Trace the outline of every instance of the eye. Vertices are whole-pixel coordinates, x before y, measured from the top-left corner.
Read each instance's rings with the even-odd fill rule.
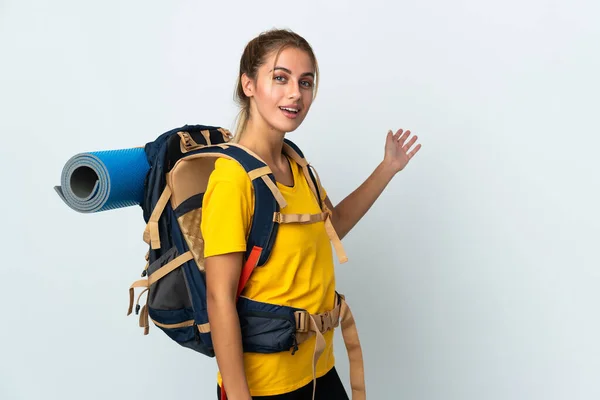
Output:
[[[301,84],[308,88],[311,88],[312,86],[312,82],[310,81],[302,81]]]
[[[277,75],[276,77],[275,75],[273,79],[278,81],[281,82],[285,81],[285,77],[281,76],[282,75]]]

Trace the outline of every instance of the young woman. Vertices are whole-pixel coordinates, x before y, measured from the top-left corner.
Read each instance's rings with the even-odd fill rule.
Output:
[[[217,160],[205,194],[201,228],[205,246],[208,312],[219,373],[217,386],[219,399],[221,384],[225,386],[228,400],[270,399],[274,400],[311,399],[313,395],[313,361],[314,337],[300,344],[295,354],[287,351],[270,354],[242,352],[241,332],[236,306],[236,293],[254,207],[252,184],[245,170],[234,161],[222,158]],[[282,151],[285,134],[298,128],[306,116],[316,95],[318,80],[318,65],[310,45],[300,36],[288,30],[273,30],[263,33],[248,43],[241,58],[237,91],[241,112],[234,142],[252,151],[266,163],[275,176],[277,186],[288,204],[281,213],[315,214],[321,211],[298,164]],[[321,313],[335,306],[335,280],[332,247],[323,222],[299,225],[281,224],[270,258],[265,265],[254,270],[242,295],[258,301],[301,308],[313,313]],[[395,134],[388,132],[382,161],[364,183],[334,208],[324,189],[320,195],[332,212],[331,221],[339,238],[343,238],[366,213],[396,173],[402,170],[419,149],[420,145],[414,147],[417,137],[409,139],[410,131],[398,130]],[[349,399],[336,372],[332,344],[333,334],[331,330],[324,334],[325,348],[316,366],[316,399]]]

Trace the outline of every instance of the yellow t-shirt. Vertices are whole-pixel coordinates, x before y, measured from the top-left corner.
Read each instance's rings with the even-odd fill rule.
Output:
[[[335,307],[335,280],[332,247],[322,221],[310,224],[281,224],[268,262],[254,270],[242,294],[253,300],[305,309],[312,313],[322,313]],[[205,244],[204,253],[205,257],[246,250],[246,240],[248,236],[254,208],[253,186],[245,170],[236,161],[220,158],[215,162],[215,169],[210,177],[204,199],[201,229]],[[301,344],[293,356],[290,350],[272,354],[244,353],[244,368],[252,396],[268,396],[290,392],[312,382],[312,362],[315,340],[314,336]],[[321,211],[299,165],[289,158],[294,180],[292,187],[276,183],[288,205],[280,212],[295,214],[315,214]],[[334,365],[333,331],[328,331],[325,335],[326,347],[317,364],[316,377],[324,376]],[[321,198],[326,198],[326,192],[322,189]],[[218,373],[218,383],[222,382]]]

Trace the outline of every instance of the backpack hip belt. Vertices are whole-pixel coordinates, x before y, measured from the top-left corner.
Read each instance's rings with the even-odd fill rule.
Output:
[[[296,340],[298,344],[302,343],[311,337],[316,336],[313,358],[313,399],[316,387],[316,368],[317,362],[325,347],[325,342],[323,334],[338,327],[341,320],[343,338],[348,354],[350,370],[350,380],[353,400],[366,399],[365,389],[363,357],[355,321],[343,295],[337,294],[338,300],[337,304],[332,310],[319,314],[311,314],[306,311],[296,311],[294,314],[296,318]]]

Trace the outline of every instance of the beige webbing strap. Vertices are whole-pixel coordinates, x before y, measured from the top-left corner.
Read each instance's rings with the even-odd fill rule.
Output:
[[[339,322],[341,306],[341,302],[333,309],[320,314],[312,314],[317,329],[322,333],[324,333],[339,326]],[[300,344],[307,340],[311,335],[309,328],[309,316],[312,315],[305,311],[297,311],[294,313],[297,331],[296,335],[297,343]]]
[[[170,324],[168,324],[160,323],[154,320],[152,320],[153,323],[158,326],[163,328],[170,329],[175,329],[187,327],[190,327],[194,325],[194,319],[186,321],[180,323]]]
[[[153,210],[148,223],[144,231],[143,239],[146,243],[150,244],[152,249],[157,249],[161,246],[159,233],[158,226],[158,221],[167,204],[167,203],[171,196],[171,190],[167,184]]]
[[[275,183],[267,176],[272,173],[271,169],[267,166],[263,166],[255,169],[248,172],[248,176],[252,181],[261,177],[273,194],[276,200],[279,204],[280,208],[286,207],[287,203],[284,198],[280,191],[277,187]]]
[[[146,288],[140,292],[137,298],[136,302],[136,306],[138,306],[141,298],[143,294],[149,290],[149,288]]]
[[[342,334],[347,351],[349,360],[350,372],[350,380],[352,392],[352,400],[366,400],[366,391],[364,375],[364,367],[362,351],[354,318],[349,307],[341,295],[341,307],[340,311]]]
[[[217,129],[222,135],[224,140],[227,142],[232,139],[232,135],[230,131],[224,128],[217,128]]]
[[[323,191],[318,174],[314,168],[309,164],[305,164],[302,169],[310,188],[322,209],[327,215],[325,219],[325,228],[329,238],[332,243],[338,259],[340,263],[344,263],[348,261],[348,258],[340,239],[331,221],[331,212],[320,198],[319,195]],[[309,173],[309,167],[313,170],[316,181],[319,188],[318,192]]]
[[[313,354],[313,363],[312,367],[313,379],[313,395],[312,399],[315,400],[316,386],[316,368],[318,360],[325,349],[326,343],[323,335],[319,329],[313,315],[309,315],[309,331],[314,332],[316,339],[315,346]]]
[[[325,228],[328,235],[336,253],[338,259],[340,263],[344,263],[348,261],[348,258],[340,239],[336,232],[331,220],[331,216],[328,212],[325,222]]]
[[[148,308],[146,304],[142,307],[140,314],[139,321],[139,327],[143,327],[144,329],[144,335],[147,335],[149,332],[149,321]]]
[[[209,130],[201,130],[201,134],[202,134],[206,141],[207,145],[211,145],[210,132]]]
[[[273,194],[276,200],[279,204],[280,208],[284,208],[288,205],[285,199],[280,191],[276,186],[274,182],[273,182],[268,176],[264,175],[261,177]]]
[[[180,149],[182,153],[186,153],[192,149],[195,148],[199,147],[197,143],[196,143],[188,132],[178,131],[180,132],[177,132],[180,137]]]
[[[129,315],[132,313],[134,301],[134,288],[142,287],[147,289],[149,285],[148,284],[148,280],[146,279],[141,279],[136,281],[130,286],[129,291],[129,305],[127,315]],[[138,296],[138,300],[139,302],[139,298]]]
[[[149,287],[162,278],[179,267],[186,262],[194,258],[191,251],[187,251],[187,252],[177,257],[166,264],[151,274],[148,278],[148,287]]]
[[[300,156],[291,146],[286,143],[284,143],[283,148],[284,152],[291,157],[298,164],[302,167],[304,167],[308,164],[307,160]]]
[[[248,175],[251,180],[254,180],[265,175],[267,175],[271,173],[271,169],[267,166],[263,166],[255,169],[248,172]]]
[[[295,312],[296,328],[296,340],[298,344],[302,343],[314,335],[316,337],[315,346],[313,354],[313,400],[315,395],[316,385],[316,367],[319,359],[325,348],[326,344],[323,334],[329,330],[338,326],[340,313],[340,305],[337,305],[334,309],[320,314],[310,314],[305,311],[299,311]]]
[[[210,327],[210,323],[207,323],[203,324],[197,325],[197,328],[200,333],[209,333],[211,332]]]
[[[341,321],[342,334],[348,354],[350,371],[350,377],[352,392],[352,400],[365,400],[366,396],[363,358],[358,333],[354,319],[350,309],[347,304],[343,295],[339,295],[340,302],[332,310],[319,314],[310,314],[305,311],[299,311],[295,312],[296,327],[296,337],[298,345],[314,335],[316,336],[315,350],[313,356],[313,373],[315,370],[317,361],[324,349],[321,348],[324,344],[323,334],[329,330],[338,327]],[[313,375],[313,384],[316,383],[315,375]]]
[[[327,213],[311,214],[283,214],[279,212],[275,212],[273,218],[274,222],[282,224],[287,224],[296,223],[300,224],[313,223],[323,221],[327,218]]]

